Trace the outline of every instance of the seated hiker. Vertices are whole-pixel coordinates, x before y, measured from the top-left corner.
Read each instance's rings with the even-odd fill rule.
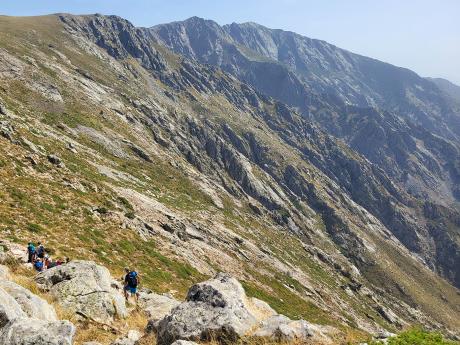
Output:
[[[45,249],[43,245],[39,242],[38,243],[38,247],[36,251],[36,254],[38,258],[43,259],[45,255]]]
[[[37,258],[34,263],[34,268],[39,272],[43,271],[44,267],[43,261],[42,260]]]
[[[29,242],[27,248],[28,259],[28,263],[33,263],[34,261],[36,252],[34,244],[31,242]]]
[[[51,268],[50,266],[52,263],[52,261],[50,257],[48,256],[50,255],[45,255],[44,258],[43,263],[44,261],[44,266],[46,269]]]
[[[128,301],[129,295],[130,294],[131,296],[135,296],[136,301],[137,303],[138,296],[137,292],[137,288],[139,284],[139,276],[137,272],[133,270],[132,271],[128,268],[125,268],[126,276],[125,274],[124,283],[124,293],[126,301]]]

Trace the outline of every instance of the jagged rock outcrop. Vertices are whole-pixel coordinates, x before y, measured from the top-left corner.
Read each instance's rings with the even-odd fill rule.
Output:
[[[247,332],[252,326],[256,324],[257,320],[245,306],[245,294],[243,289],[236,279],[224,274],[218,274],[214,279],[201,283],[195,285],[191,287],[187,295],[186,302],[184,302],[172,310],[171,314],[167,316],[158,323],[157,334],[159,345],[168,345],[178,339],[191,340],[196,340],[209,339],[212,337],[234,341]]]
[[[212,279],[195,285],[189,289],[186,300],[171,311],[171,313],[159,322],[156,327],[158,344],[163,345],[168,345],[179,339],[186,340],[203,340],[215,338],[225,341],[235,341],[244,335],[266,336],[287,339],[299,338],[304,339],[313,335],[309,330],[311,325],[303,320],[293,321],[286,317],[277,314],[269,305],[262,301],[247,298],[242,285],[234,278],[224,273],[220,273]],[[330,339],[321,333],[325,340]]]
[[[261,92],[301,110],[305,117],[318,123],[329,133],[344,140],[347,144],[381,169],[402,189],[420,200],[430,199],[437,203],[455,208],[460,182],[457,166],[460,159],[460,115],[458,109],[448,101],[442,91],[432,82],[418,76],[413,72],[348,52],[323,41],[313,40],[291,32],[270,29],[254,23],[235,24],[220,26],[211,20],[194,17],[184,21],[158,25],[150,29],[153,36],[168,48],[195,61],[218,66]],[[404,214],[387,203],[367,197],[373,193],[367,183],[362,183],[363,170],[354,162],[342,162],[338,152],[331,152],[330,159],[324,159],[324,150],[317,155],[308,148],[304,147],[305,156],[346,189],[355,201],[381,220],[409,249],[422,256],[429,266],[434,268],[457,286],[459,273],[441,253],[433,256],[433,252],[451,237],[447,236],[442,240],[420,224],[413,225]],[[292,143],[294,136],[306,127],[301,125],[287,130],[285,125],[275,127],[286,141]],[[233,141],[244,155],[248,147]],[[456,256],[455,262],[459,261],[458,250],[449,250],[450,255]],[[289,119],[289,111],[279,112],[285,119]],[[443,233],[449,233],[449,228],[441,225]],[[374,171],[372,175],[382,175]],[[266,121],[277,121],[271,118]]]
[[[90,261],[81,261],[77,260],[60,266],[55,267],[39,273],[35,279],[39,287],[48,291],[56,298],[60,305],[75,313],[83,317],[88,317],[103,322],[111,322],[116,315],[123,318],[127,316],[127,312],[123,296],[121,291],[116,289],[112,284],[113,280],[107,268]]]

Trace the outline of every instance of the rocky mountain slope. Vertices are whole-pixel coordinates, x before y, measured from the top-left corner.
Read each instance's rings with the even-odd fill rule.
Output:
[[[460,327],[459,278],[459,216],[450,199],[442,203],[412,195],[384,168],[372,162],[301,113],[215,66],[205,65],[169,50],[151,30],[137,28],[119,17],[58,15],[32,18],[0,17],[0,142],[0,229],[2,237],[23,243],[34,237],[41,237],[55,254],[100,262],[119,274],[128,261],[142,273],[144,284],[158,292],[171,292],[183,298],[189,286],[222,270],[240,279],[248,295],[266,301],[281,315],[335,327],[344,333],[342,342],[364,339],[385,329],[395,332],[414,323],[441,330],[453,337]],[[444,146],[453,147],[450,157],[454,157],[456,147],[450,140],[427,132],[430,139],[445,155]],[[382,110],[371,110],[379,117]]]
[[[330,134],[343,140],[353,149],[360,153],[383,170],[393,182],[410,194],[423,201],[428,200],[443,207],[448,207],[454,214],[458,214],[459,207],[460,159],[459,138],[460,110],[435,84],[407,70],[351,53],[322,41],[314,40],[289,32],[274,30],[252,23],[226,25],[222,27],[212,21],[194,17],[185,21],[159,25],[147,30],[164,45],[178,53],[200,62],[218,66],[262,92],[299,109],[304,117],[317,123]],[[415,240],[396,235],[405,245],[411,246]],[[399,232],[399,225],[391,226],[385,217],[380,217],[392,231]],[[374,206],[368,208],[375,216],[378,212]],[[369,203],[353,199],[364,207]],[[453,234],[454,243],[459,234]]]
[[[460,102],[460,86],[457,85],[445,79],[441,78],[426,78],[436,84],[439,88],[440,89],[452,99],[458,103]]]
[[[194,17],[185,21],[155,26],[148,31],[163,44],[174,51],[200,62],[218,66],[264,93],[300,110],[306,118],[316,121],[331,134],[344,140],[351,147],[382,168],[396,182],[412,194],[424,198],[429,197],[439,203],[448,204],[458,202],[459,194],[459,156],[460,110],[433,82],[418,76],[414,72],[349,52],[322,41],[310,39],[291,32],[270,29],[254,23],[234,24],[222,26],[212,21]]]

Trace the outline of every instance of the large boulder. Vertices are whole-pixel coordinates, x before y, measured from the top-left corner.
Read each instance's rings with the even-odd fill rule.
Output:
[[[276,338],[280,340],[291,340],[297,338],[307,338],[313,335],[311,331],[308,323],[304,320],[292,320],[283,315],[275,315],[266,320],[262,321],[254,335],[258,337],[271,337]]]
[[[5,240],[0,240],[0,263],[4,263],[10,260],[18,261],[23,263],[27,262],[27,258],[26,247],[22,246],[22,245]]]
[[[71,345],[73,337],[75,333],[75,327],[68,321],[49,321],[27,318],[19,318],[10,322],[0,330],[0,345]]]
[[[213,338],[230,341],[235,341],[258,323],[257,317],[248,307],[248,300],[241,284],[236,279],[220,272],[215,278],[195,285],[190,288],[186,300],[172,310],[171,314],[162,319],[157,326],[157,337],[159,345],[168,345],[179,339],[198,341]]]
[[[100,322],[111,322],[116,315],[123,318],[128,314],[122,292],[116,288],[108,269],[91,261],[82,261],[76,260],[64,265],[58,266],[39,273],[36,277],[37,284],[42,288],[50,292],[64,308],[68,309],[80,316],[90,318]]]
[[[29,317],[47,321],[57,321],[57,316],[55,310],[48,302],[32,293],[28,290],[21,286],[13,282],[9,281],[0,281],[0,287],[12,297],[13,297],[20,306],[23,312]]]
[[[23,318],[28,317],[23,311],[21,307],[14,298],[7,293],[4,289],[0,288],[0,329],[10,322],[18,318]]]
[[[247,297],[241,284],[235,279],[226,274],[220,273],[210,280],[195,285],[190,288],[185,302],[181,303],[162,319],[155,323],[149,323],[148,329],[156,330],[158,345],[166,345],[175,344],[179,340],[196,341],[212,339],[216,339],[222,342],[235,342],[243,335],[256,337],[273,338],[282,341],[297,340],[328,344],[332,342],[332,338],[336,337],[339,331],[332,327],[311,324],[304,320],[292,320],[285,316],[277,314],[267,303],[257,299]]]
[[[173,298],[167,295],[163,295],[157,294],[147,290],[143,290],[139,292],[138,306],[143,309],[146,314],[151,321],[156,321],[162,319],[171,312],[173,308],[180,304],[180,302]]]

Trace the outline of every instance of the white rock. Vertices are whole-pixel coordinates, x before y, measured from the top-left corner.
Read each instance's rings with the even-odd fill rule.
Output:
[[[152,292],[148,293],[140,290],[138,304],[146,313],[150,320],[154,321],[159,320],[163,318],[170,313],[173,308],[180,304],[180,302],[170,297],[163,295],[157,294]]]
[[[19,318],[10,322],[0,330],[0,345],[71,345],[75,331],[75,327],[68,321],[49,321],[27,318]]]
[[[123,318],[128,314],[122,292],[112,287],[112,278],[107,268],[90,261],[82,261],[76,260],[64,265],[58,266],[39,273],[36,277],[36,282],[40,287],[49,291],[63,307],[101,322],[111,322],[116,315]]]
[[[158,323],[157,328],[157,340],[159,345],[168,345],[179,339],[190,340],[199,340],[211,336],[229,341],[235,341],[257,323],[257,318],[246,308],[246,296],[243,288],[237,280],[225,274],[220,273],[214,278],[205,282],[197,284],[191,287],[188,293],[186,302],[182,303],[172,310],[171,314],[167,316]]]
[[[0,279],[3,280],[7,280],[11,279],[10,272],[8,267],[3,265],[0,265]]]
[[[4,289],[0,288],[0,328],[4,327],[8,323],[18,318],[24,318],[28,316],[23,312],[21,307],[12,296],[9,295]]]
[[[304,339],[313,336],[309,329],[309,324],[304,320],[298,320],[294,321],[290,319],[283,315],[277,315],[271,317],[260,324],[257,330],[254,334],[254,336],[261,337],[271,337],[276,338],[281,340]]]
[[[57,316],[55,310],[48,302],[32,293],[28,290],[21,286],[13,282],[9,281],[0,281],[0,287],[16,300],[16,302],[20,305],[22,310],[26,313],[28,317],[35,318],[42,320],[49,321],[57,321]]]
[[[136,345],[139,340],[141,339],[142,335],[143,334],[136,330],[130,330],[125,336],[117,339],[113,342],[112,341],[111,345]]]
[[[182,340],[176,340],[175,342],[170,345],[198,345],[198,343],[192,341]]]

